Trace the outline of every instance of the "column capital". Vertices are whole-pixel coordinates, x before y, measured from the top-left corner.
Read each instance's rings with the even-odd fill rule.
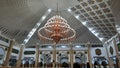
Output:
[[[25,44],[20,44],[21,46],[25,46]]]
[[[52,48],[56,48],[56,45],[52,45]]]
[[[87,42],[86,45],[87,47],[91,47],[91,46],[90,42]]]
[[[70,45],[70,48],[73,48],[74,46],[75,45]]]
[[[11,39],[10,41],[10,45],[14,45],[15,43],[15,39]]]
[[[11,39],[11,41],[15,42],[15,39]]]
[[[75,46],[70,42],[69,47],[72,48]]]

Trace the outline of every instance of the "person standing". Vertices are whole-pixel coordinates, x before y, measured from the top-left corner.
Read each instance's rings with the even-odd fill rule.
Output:
[[[90,68],[90,65],[88,61],[87,64],[87,68]]]

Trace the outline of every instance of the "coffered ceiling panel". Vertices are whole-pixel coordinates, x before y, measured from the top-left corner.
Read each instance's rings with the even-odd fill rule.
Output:
[[[96,33],[99,32],[100,35],[101,33],[102,32],[105,36],[103,37],[107,39],[106,40],[110,38],[116,34],[117,32],[116,33],[115,22],[114,20],[116,18],[113,16],[112,11],[110,7],[111,5],[111,1],[109,0],[77,0],[79,3],[80,4],[73,7],[71,7],[71,11],[76,15],[79,15],[79,19],[82,19],[82,21],[87,21],[87,26],[88,28],[93,27],[91,28],[95,29]],[[74,8],[75,10],[72,9]],[[96,28],[97,26],[97,30]]]

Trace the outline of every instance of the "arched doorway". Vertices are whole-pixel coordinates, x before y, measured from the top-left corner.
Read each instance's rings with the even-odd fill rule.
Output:
[[[68,54],[63,52],[64,53],[60,53],[58,57],[58,61],[60,65],[59,66],[59,67],[63,67],[68,68],[69,67],[68,60]]]
[[[0,48],[0,65],[4,64],[3,63],[3,62],[5,55],[5,51],[1,46]]]
[[[34,57],[24,57],[22,61],[22,67],[34,67],[35,63],[35,61]]]
[[[97,68],[95,67],[101,68],[101,66],[104,66],[108,64],[108,61],[105,57],[101,56],[94,56],[92,60],[92,65],[93,63],[95,68]]]
[[[85,54],[86,53],[80,52],[79,52],[75,54],[75,59],[74,68],[77,68],[75,67],[79,68],[82,67],[80,68],[85,67],[85,63],[87,62],[87,58]]]
[[[51,55],[49,53],[45,53],[41,55],[40,61],[41,61],[39,66],[42,67],[51,67]]]

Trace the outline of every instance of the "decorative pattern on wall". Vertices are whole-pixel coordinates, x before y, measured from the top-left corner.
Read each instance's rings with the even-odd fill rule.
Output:
[[[114,51],[112,46],[110,46],[109,50],[111,55],[113,55]]]
[[[101,54],[101,49],[96,49],[95,51],[96,55],[101,55],[102,53]]]

